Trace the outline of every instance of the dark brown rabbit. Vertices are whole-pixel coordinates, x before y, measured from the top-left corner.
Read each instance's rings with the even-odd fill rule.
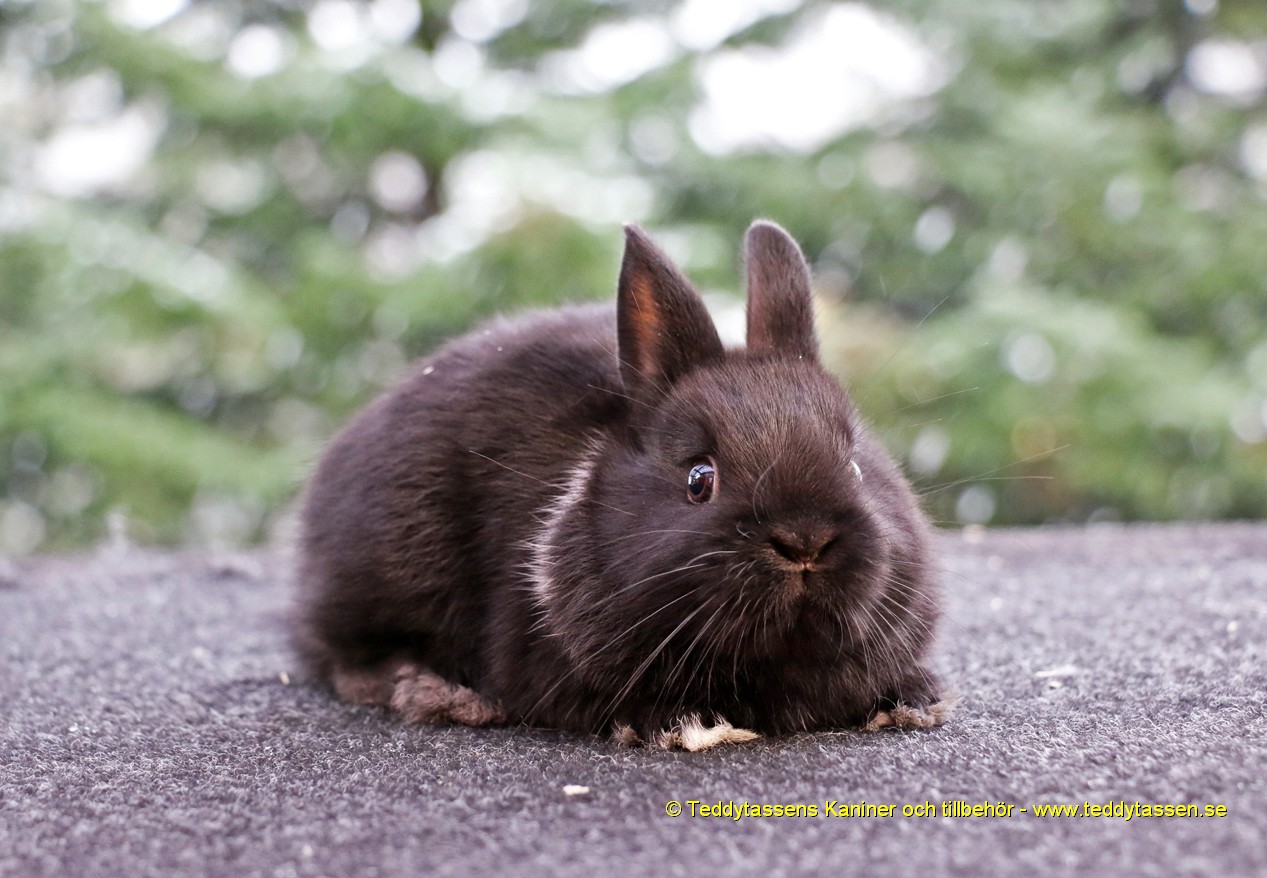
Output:
[[[929,559],[928,526],[899,467],[868,433],[840,386],[818,363],[808,268],[795,242],[774,223],[756,222],[747,232],[748,348],[725,350],[698,294],[643,231],[629,226],[616,306],[566,308],[488,324],[417,363],[401,383],[364,410],[334,439],[311,480],[302,516],[300,648],[315,670],[347,700],[390,706],[412,722],[509,723],[600,732],[694,749],[769,733],[860,726],[932,727],[949,711],[925,662],[938,613],[938,590]]]

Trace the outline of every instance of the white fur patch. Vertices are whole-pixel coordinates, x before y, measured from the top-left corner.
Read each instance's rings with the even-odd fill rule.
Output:
[[[598,440],[592,439],[586,443],[585,449],[578,462],[569,473],[561,493],[542,512],[542,527],[535,540],[528,545],[528,577],[533,594],[543,610],[547,608],[554,590],[554,564],[549,555],[556,542],[558,528],[563,519],[582,498],[586,487],[599,458]]]
[[[662,732],[656,735],[653,743],[664,750],[679,748],[691,752],[696,752],[725,744],[734,744],[750,742],[761,737],[758,733],[747,729],[736,728],[722,718],[718,717],[714,726],[705,726],[699,714],[692,714],[683,717],[671,730]]]

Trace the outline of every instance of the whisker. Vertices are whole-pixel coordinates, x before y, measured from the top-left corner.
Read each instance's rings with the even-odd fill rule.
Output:
[[[897,356],[904,350],[914,337],[914,333],[938,310],[952,297],[948,294],[938,302],[906,333],[906,337],[873,374],[879,375],[883,373]]]
[[[473,449],[468,449],[469,453],[473,454],[515,474],[546,486],[556,491],[562,490],[558,484],[552,483],[516,469],[504,463]],[[596,504],[633,517],[634,513],[588,498]]]
[[[1048,457],[1066,449],[1072,446],[1068,444],[1040,452],[991,470],[979,474],[975,476],[936,486],[920,491],[921,496],[925,496],[963,484],[975,481],[987,480],[987,477],[1011,468],[1031,461]],[[1031,478],[1044,479],[1051,477],[1039,476],[1030,477],[1015,477],[1019,479]]]
[[[913,408],[929,404],[933,402],[959,395],[977,391],[981,389],[979,385],[949,392],[923,400],[919,400],[915,402],[894,410],[890,412],[890,415],[900,414]]]
[[[654,661],[664,650],[672,639],[696,616],[705,608],[706,604],[701,604],[681,621],[657,646],[642,662],[635,670],[625,685],[612,700],[608,708],[604,713],[604,722],[608,719]]]
[[[999,476],[988,477],[980,476],[965,478],[919,491],[920,497],[926,497],[967,483],[1015,481],[1045,481],[1054,480],[1052,475],[1033,475]]]
[[[762,482],[782,457],[781,453],[765,468],[756,481],[752,491],[752,509],[754,518],[758,524],[761,524],[761,520],[757,510],[757,500]]]
[[[635,398],[627,394],[621,393],[615,390],[597,385],[591,384],[586,384],[586,387],[598,391],[622,398],[639,405],[654,409],[654,406],[644,401]]]
[[[717,555],[724,555],[735,554],[734,550],[716,550],[698,555],[677,568],[650,575],[621,588],[605,597],[607,601],[619,596],[634,588],[656,579],[700,568],[708,565],[697,563],[704,558]]]
[[[610,542],[615,542],[653,534],[685,534],[696,535],[714,538],[718,535],[714,533],[694,530],[673,528],[647,530],[621,535],[613,538]]]

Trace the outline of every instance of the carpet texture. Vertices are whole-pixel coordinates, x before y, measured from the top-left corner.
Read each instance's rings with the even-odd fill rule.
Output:
[[[938,731],[798,735],[694,754],[619,748],[606,740],[536,730],[408,727],[379,710],[347,706],[299,677],[285,642],[286,564],[266,554],[205,556],[124,550],[0,563],[0,876],[395,876],[517,874],[602,875],[612,870],[649,875],[961,873],[975,875],[1264,875],[1267,860],[1267,524],[947,532],[941,538],[948,612],[936,664],[964,697],[951,721]],[[1033,804],[1122,803],[1212,805],[1211,817],[1037,816]],[[690,817],[690,803],[813,804],[820,817]],[[902,807],[954,800],[1011,804],[1011,816],[901,816]],[[895,804],[895,816],[828,816],[828,802]],[[683,803],[683,816],[666,816],[669,801]]]

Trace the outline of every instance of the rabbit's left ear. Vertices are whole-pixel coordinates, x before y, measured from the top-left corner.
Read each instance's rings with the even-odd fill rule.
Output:
[[[747,290],[747,346],[753,352],[775,354],[816,361],[818,350],[813,321],[810,271],[800,248],[788,233],[772,221],[758,220],[751,225],[746,236]]]
[[[621,375],[629,396],[639,403],[653,404],[679,379],[695,368],[722,357],[724,350],[706,306],[689,282],[645,232],[630,224],[626,229],[626,247],[620,274],[617,304],[617,327]]]

